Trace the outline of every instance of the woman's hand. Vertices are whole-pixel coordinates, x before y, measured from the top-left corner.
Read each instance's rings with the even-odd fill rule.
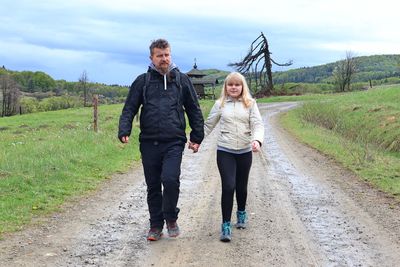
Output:
[[[253,141],[252,142],[252,151],[255,152],[259,152],[261,147],[260,144],[260,142],[256,140],[255,140]]]

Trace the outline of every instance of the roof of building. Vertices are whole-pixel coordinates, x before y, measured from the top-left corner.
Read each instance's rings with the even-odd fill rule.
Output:
[[[205,74],[199,70],[197,68],[197,64],[195,63],[193,67],[193,69],[186,73],[189,77],[203,77],[207,75]]]

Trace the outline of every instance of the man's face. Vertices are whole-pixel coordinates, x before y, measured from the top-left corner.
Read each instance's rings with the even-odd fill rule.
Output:
[[[161,49],[159,48],[155,48],[153,49],[153,53],[150,57],[150,58],[152,62],[158,70],[164,74],[165,74],[168,72],[168,68],[171,62],[170,48]]]

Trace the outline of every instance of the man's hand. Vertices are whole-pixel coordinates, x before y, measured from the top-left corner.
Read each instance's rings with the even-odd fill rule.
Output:
[[[200,144],[194,143],[189,141],[189,143],[188,148],[193,150],[193,154],[194,153],[198,152]]]
[[[121,136],[121,141],[124,143],[128,143],[129,141],[129,136],[123,136],[122,138]]]

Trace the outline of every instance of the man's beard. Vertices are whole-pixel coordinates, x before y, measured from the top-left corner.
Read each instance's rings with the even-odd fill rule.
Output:
[[[159,72],[160,71],[164,74],[166,74],[168,72],[169,64],[165,63],[166,64],[160,64],[159,68]]]

